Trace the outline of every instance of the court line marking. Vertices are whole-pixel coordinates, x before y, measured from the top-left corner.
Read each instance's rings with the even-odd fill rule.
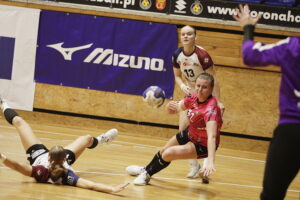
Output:
[[[75,170],[76,173],[91,174],[105,175],[120,176],[124,176],[133,177],[127,174],[119,173],[99,172],[91,172]],[[255,188],[262,189],[262,187],[260,186],[246,185],[242,184],[238,184],[222,182],[218,182],[210,181],[210,183],[222,185],[226,185],[240,187]],[[176,178],[172,178],[156,176],[153,179],[165,180],[180,181],[190,182],[201,183],[200,180],[200,179],[195,180],[187,179]],[[288,190],[288,192],[291,192],[300,193],[300,190]],[[6,169],[10,170],[10,168],[6,167],[1,167],[0,165],[0,169]]]
[[[78,137],[78,135],[72,134],[70,134],[59,132],[46,131],[37,129],[33,129],[35,132],[46,133],[54,135],[61,135],[73,137]],[[119,141],[114,141],[115,143],[128,144],[135,146],[137,146],[139,148],[143,147],[154,148],[160,148],[160,146],[147,145],[143,144],[135,143],[131,142]],[[239,157],[233,156],[229,156],[218,154],[215,155],[218,157],[223,157],[235,159],[249,161],[251,161],[265,163],[265,161],[263,160],[252,159]],[[6,126],[0,125],[0,127],[4,128],[15,129],[15,128],[10,126]],[[40,139],[47,139],[51,140],[51,138],[46,138],[40,137]],[[63,141],[69,141],[67,140],[60,140]]]

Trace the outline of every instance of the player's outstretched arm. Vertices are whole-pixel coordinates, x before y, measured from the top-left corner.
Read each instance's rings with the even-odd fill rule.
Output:
[[[6,157],[6,156],[1,153],[0,154],[0,159],[3,163],[6,166],[26,176],[31,176],[32,172],[32,167],[30,165],[22,163],[20,163],[11,159]]]
[[[114,187],[112,186],[108,186],[100,183],[96,183],[92,181],[81,178],[79,178],[77,183],[76,186],[81,188],[93,190],[100,192],[112,193],[116,193],[121,191],[125,189],[129,184],[129,183],[120,184],[120,185]]]

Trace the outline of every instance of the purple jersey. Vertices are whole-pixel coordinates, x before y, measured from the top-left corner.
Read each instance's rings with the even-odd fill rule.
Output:
[[[273,44],[265,45],[259,42],[255,43],[251,40],[246,40],[243,44],[243,54],[244,64],[252,66],[257,66],[276,65],[281,67],[282,78],[280,88],[279,106],[280,112],[280,117],[279,124],[288,123],[300,123],[300,37],[290,37]]]

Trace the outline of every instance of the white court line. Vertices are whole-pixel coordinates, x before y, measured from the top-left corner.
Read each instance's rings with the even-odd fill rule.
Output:
[[[117,173],[99,172],[93,172],[81,171],[75,170],[76,173],[91,174],[105,175],[120,176],[126,176],[130,177],[131,176],[127,174]],[[260,189],[263,187],[259,186],[248,185],[238,184],[230,183],[220,182],[216,182],[210,181],[210,183],[222,185],[226,185],[239,187],[256,188]],[[182,181],[187,182],[191,182],[200,183],[200,179],[196,180],[187,179],[173,178],[161,177],[155,176],[155,178],[153,179],[167,180]],[[288,190],[288,192],[294,192],[299,193],[300,191],[300,190]],[[4,167],[0,167],[0,169],[8,169],[10,168]]]

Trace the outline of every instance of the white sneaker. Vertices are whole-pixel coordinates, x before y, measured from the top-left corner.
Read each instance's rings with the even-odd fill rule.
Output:
[[[4,112],[5,109],[9,108],[9,107],[3,98],[0,96],[0,107],[3,112]]]
[[[150,176],[145,170],[144,172],[139,175],[133,182],[135,185],[145,186],[146,185],[149,183],[151,177]]]
[[[190,171],[187,175],[187,178],[197,178],[199,177],[200,169],[201,169],[200,165],[197,160],[190,160]]]
[[[104,143],[108,143],[114,140],[114,139],[118,134],[118,130],[116,129],[111,129],[109,130],[105,133],[97,137],[98,140],[100,144]]]
[[[145,168],[141,166],[133,165],[129,166],[126,168],[126,171],[129,175],[134,176],[140,175],[141,173],[145,172]]]

